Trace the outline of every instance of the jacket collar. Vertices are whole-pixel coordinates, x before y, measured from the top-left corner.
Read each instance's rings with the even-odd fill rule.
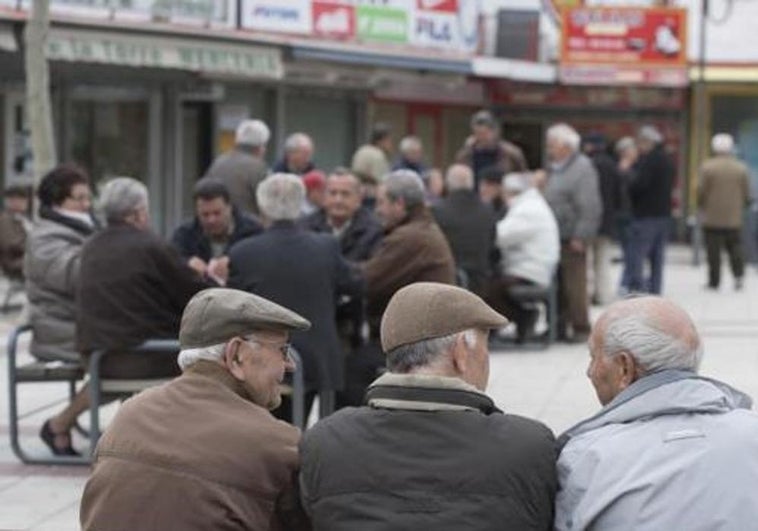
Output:
[[[93,225],[89,225],[73,217],[64,215],[51,208],[42,205],[39,209],[39,217],[65,226],[81,234],[86,236],[94,233],[97,227],[94,224],[94,217],[93,220]]]
[[[252,402],[251,398],[240,381],[235,378],[222,366],[212,361],[204,360],[198,360],[184,370],[184,375],[197,375],[211,380],[230,390],[245,400]]]
[[[422,411],[478,411],[487,415],[495,413],[502,413],[494,404],[491,398],[477,389],[458,378],[424,375],[386,373],[371,384],[366,395],[366,402],[370,407],[380,409]]]
[[[653,373],[636,381],[619,394],[596,414],[572,427],[559,437],[558,444],[560,449],[573,437],[607,425],[625,423],[668,415],[688,413],[702,413],[711,414],[724,413],[736,409],[751,409],[752,401],[749,396],[720,381],[699,376],[692,371],[671,369]]]

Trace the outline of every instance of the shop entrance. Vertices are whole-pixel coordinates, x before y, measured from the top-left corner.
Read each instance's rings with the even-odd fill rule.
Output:
[[[181,140],[181,178],[182,186],[181,193],[182,199],[181,206],[183,218],[192,217],[194,210],[192,199],[195,182],[202,177],[212,161],[213,148],[212,131],[212,102],[193,101],[191,102],[183,102],[181,108]]]

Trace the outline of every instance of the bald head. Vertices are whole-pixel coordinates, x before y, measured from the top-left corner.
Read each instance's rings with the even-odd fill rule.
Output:
[[[693,322],[687,313],[680,307],[669,300],[660,297],[647,296],[623,300],[613,304],[602,314],[593,331],[593,339],[600,342],[603,353],[608,357],[623,351],[628,352],[634,359],[644,374],[667,369],[679,369],[697,371],[702,354],[701,340]]]
[[[448,191],[461,190],[473,190],[474,186],[474,178],[473,173],[470,167],[462,164],[455,164],[450,166],[446,173],[445,180]]]

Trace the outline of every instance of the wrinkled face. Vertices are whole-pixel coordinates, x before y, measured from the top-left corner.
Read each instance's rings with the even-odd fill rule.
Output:
[[[403,201],[399,199],[395,200],[391,199],[387,194],[385,185],[378,188],[376,199],[376,212],[380,220],[385,228],[390,228],[401,223],[403,219],[407,216],[407,210]]]
[[[146,203],[135,210],[129,217],[127,221],[135,227],[141,230],[148,230],[150,223],[149,209]]]
[[[607,356],[602,350],[601,339],[596,327],[593,331],[589,339],[588,344],[590,352],[590,362],[586,372],[594,387],[599,401],[603,405],[609,403],[623,388],[621,385],[621,370],[616,357],[612,356]]]
[[[491,143],[495,141],[497,134],[495,130],[486,125],[473,125],[472,128],[472,133],[477,143]]]
[[[71,190],[69,196],[64,199],[60,206],[62,209],[77,212],[85,213],[90,211],[91,205],[91,193],[88,185],[79,183],[74,185]]]
[[[290,151],[286,155],[289,168],[295,171],[301,171],[306,168],[312,157],[313,153],[313,147],[309,145],[305,145]]]
[[[238,380],[240,380],[248,394],[255,403],[270,410],[276,409],[281,404],[281,388],[286,372],[291,372],[295,369],[295,365],[287,353],[289,347],[288,342],[288,333],[273,331],[260,331],[244,339],[238,338],[237,355],[239,362],[235,362],[233,373]]]
[[[355,213],[361,206],[361,192],[360,185],[356,179],[349,175],[334,175],[329,177],[326,187],[325,208],[329,218],[341,222],[351,219]]]
[[[570,156],[572,152],[571,148],[567,146],[562,142],[552,137],[547,137],[546,148],[548,157],[551,162],[561,162]]]
[[[227,235],[230,227],[232,215],[232,206],[221,197],[210,199],[197,198],[196,203],[196,214],[204,233],[213,238],[219,238]]]

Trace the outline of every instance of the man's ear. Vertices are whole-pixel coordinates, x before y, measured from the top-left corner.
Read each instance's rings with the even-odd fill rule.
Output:
[[[637,378],[637,364],[633,356],[629,352],[623,351],[618,354],[615,357],[617,365],[619,387],[621,391],[626,388],[634,382]]]
[[[224,352],[224,364],[229,372],[238,380],[244,380],[245,375],[242,369],[240,348],[241,342],[235,339],[227,342]]]
[[[461,375],[466,374],[471,362],[469,358],[469,352],[465,344],[463,334],[459,334],[456,339],[451,352],[451,358],[454,370]]]

